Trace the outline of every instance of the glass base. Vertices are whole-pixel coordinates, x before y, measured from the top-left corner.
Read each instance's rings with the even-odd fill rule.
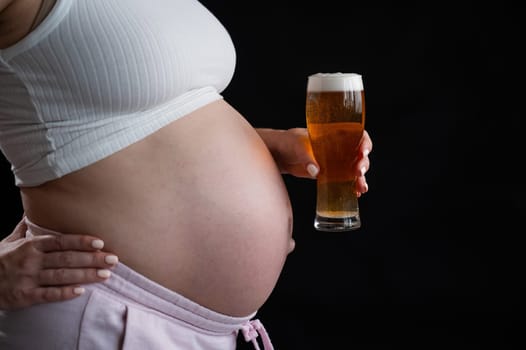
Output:
[[[315,219],[314,224],[315,229],[319,231],[334,232],[341,232],[355,230],[361,227],[361,223],[359,215],[348,217],[341,218],[325,217],[318,215],[317,214]]]

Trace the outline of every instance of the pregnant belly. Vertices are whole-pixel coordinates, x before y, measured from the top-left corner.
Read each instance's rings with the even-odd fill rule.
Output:
[[[107,249],[117,252],[121,261],[151,279],[213,310],[233,316],[245,316],[257,310],[272,292],[292,245],[292,214],[286,189],[281,176],[268,150],[253,128],[233,109],[223,101],[217,101],[171,124],[145,139],[108,158],[80,171],[41,188],[23,190],[24,207],[29,218],[38,224],[64,232],[96,234],[105,240]]]
[[[281,175],[266,147],[252,128],[227,108],[228,113],[215,114],[213,118],[226,119],[211,128],[209,121],[205,124],[208,131],[204,132],[199,122],[194,129],[188,127],[188,138],[192,139],[191,145],[186,145],[185,152],[172,153],[174,177],[177,181],[168,181],[159,195],[167,202],[158,211],[167,215],[161,221],[169,233],[159,241],[156,250],[160,251],[173,239],[173,244],[163,258],[165,265],[174,262],[173,257],[182,254],[181,267],[174,266],[175,274],[164,274],[166,284],[203,305],[231,315],[246,315],[258,309],[268,297],[275,285],[291,246],[292,216],[289,200]],[[182,121],[191,124],[199,121],[197,119]],[[167,137],[162,140],[174,140]]]

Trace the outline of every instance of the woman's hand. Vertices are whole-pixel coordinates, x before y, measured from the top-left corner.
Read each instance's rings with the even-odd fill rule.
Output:
[[[319,171],[319,166],[314,157],[306,128],[293,128],[286,130],[264,129],[256,129],[264,141],[271,152],[279,168],[282,173],[304,178],[316,178]],[[368,156],[373,147],[372,140],[365,130],[359,148],[359,158],[353,170],[353,175],[357,177],[356,188],[359,195],[368,191],[368,186],[366,181],[365,174],[369,169],[370,163]]]
[[[0,242],[0,309],[8,310],[25,307],[40,303],[68,300],[82,294],[84,290],[80,284],[84,284],[103,281],[111,275],[109,269],[117,264],[118,259],[115,255],[101,251],[104,245],[103,241],[93,236],[79,235],[66,235],[56,236],[50,235],[25,238],[27,227],[23,219],[10,235]]]

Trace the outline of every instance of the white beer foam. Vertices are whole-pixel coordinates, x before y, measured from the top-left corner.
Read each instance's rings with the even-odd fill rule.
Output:
[[[363,87],[362,76],[356,73],[344,73],[339,72],[335,73],[319,73],[313,74],[308,77],[308,91],[362,91]]]

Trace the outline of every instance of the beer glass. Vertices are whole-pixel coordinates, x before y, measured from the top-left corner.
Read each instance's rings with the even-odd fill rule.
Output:
[[[364,131],[365,113],[365,105],[363,84],[361,75],[354,73],[318,73],[308,76],[306,103],[306,119],[308,132],[314,155],[319,165],[320,169],[317,179],[316,210],[314,226],[317,230],[334,232],[354,230],[361,226],[358,201],[355,186],[356,178],[353,174],[353,168],[359,158],[358,148]]]

